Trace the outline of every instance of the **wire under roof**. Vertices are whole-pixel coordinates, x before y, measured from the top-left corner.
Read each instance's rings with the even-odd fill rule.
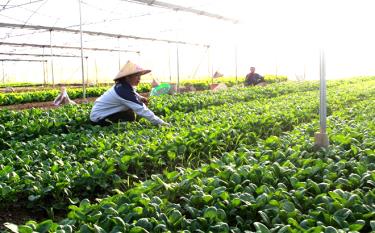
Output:
[[[233,23],[238,23],[239,21],[238,19],[230,18],[217,14],[197,9],[190,7],[183,6],[154,0],[123,0],[125,1],[132,2],[145,5],[152,6],[169,9],[177,11],[182,11],[191,13],[208,17],[226,21],[229,21]]]
[[[160,42],[173,43],[189,45],[200,46],[208,47],[209,45],[205,44],[201,44],[188,42],[179,40],[174,40],[162,39],[147,37],[143,37],[131,35],[115,34],[102,32],[86,31],[82,31],[82,33],[90,35],[99,36],[103,36],[115,38],[125,38],[139,40],[159,41]],[[79,32],[81,31],[72,29],[57,27],[53,27],[38,25],[24,25],[18,24],[0,23],[0,28],[3,27],[16,28],[33,29],[37,30],[58,31],[74,33],[81,33]]]

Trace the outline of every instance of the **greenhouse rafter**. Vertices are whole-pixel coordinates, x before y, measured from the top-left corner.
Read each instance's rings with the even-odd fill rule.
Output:
[[[182,11],[191,13],[208,17],[226,21],[229,21],[233,23],[238,23],[239,21],[238,19],[230,18],[217,14],[212,13],[205,11],[179,5],[153,0],[124,0],[124,1],[137,3],[152,6],[163,8],[170,9],[177,11]]]
[[[0,55],[17,56],[27,56],[44,57],[70,57],[74,58],[72,57],[77,57],[77,58],[81,56],[76,55],[72,55],[56,54],[39,54],[23,53],[2,53],[1,51]]]
[[[81,47],[71,46],[52,45],[42,44],[21,43],[19,43],[1,42],[0,41],[0,45],[16,46],[27,47],[31,47],[48,48],[53,47],[51,48],[66,49],[81,49]],[[120,52],[125,52],[140,53],[140,51],[136,51],[119,49],[110,49],[102,48],[88,47],[83,48],[86,50],[101,51]]]
[[[96,36],[102,36],[116,38],[123,38],[139,40],[143,40],[154,41],[170,43],[181,44],[197,46],[209,47],[209,45],[205,44],[193,43],[185,41],[178,40],[158,39],[159,38],[143,37],[130,35],[116,34],[103,32],[87,31],[82,31],[83,34],[86,34]],[[0,23],[0,27],[16,28],[27,29],[43,30],[50,31],[57,31],[75,33],[80,33],[80,30],[71,29],[59,27],[54,27],[38,25],[30,25],[18,24],[4,23]]]
[[[31,62],[47,62],[47,60],[37,60],[33,59],[35,60],[31,59],[0,59],[0,61],[13,61],[18,62],[16,61]]]
[[[10,0],[7,0],[9,1],[5,4],[0,5],[0,9],[1,7],[0,11],[3,10],[19,7],[35,3],[40,2],[45,0],[41,0],[29,1],[28,2],[14,5],[10,5],[9,2],[10,4]]]

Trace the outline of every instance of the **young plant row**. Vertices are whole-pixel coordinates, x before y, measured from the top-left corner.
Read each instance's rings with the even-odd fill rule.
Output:
[[[23,111],[14,111],[4,110],[0,111],[0,149],[10,148],[11,141],[26,141],[37,137],[41,135],[52,133],[56,134],[72,132],[80,130],[88,125],[88,115],[91,107],[90,103],[89,105],[72,106],[66,106],[62,108],[47,111],[39,109],[34,109]],[[168,96],[163,96],[151,99],[150,108],[158,115],[167,115],[172,112],[178,111],[185,112],[193,111],[210,106],[243,101],[248,101],[273,97],[289,93],[300,92],[317,89],[317,85],[310,83],[299,84],[297,83],[289,84],[279,85],[271,85],[265,88],[251,88],[231,90],[222,92],[209,93],[209,92],[202,93],[177,95],[172,97]],[[365,90],[363,94],[364,95],[375,88],[366,89],[367,86],[371,87],[375,87],[375,80],[368,80],[364,83],[357,79],[357,83],[349,85],[345,83],[336,87],[343,87],[345,91],[349,89],[362,87]],[[337,89],[332,90],[337,92]]]
[[[109,187],[120,188],[128,183],[128,179],[135,180],[146,177],[165,168],[171,168],[177,165],[186,165],[195,166],[213,156],[233,149],[242,143],[254,143],[257,139],[288,130],[300,122],[307,121],[317,116],[317,101],[312,93],[299,101],[294,94],[288,98],[278,98],[250,103],[242,103],[213,107],[188,114],[177,112],[168,116],[174,127],[167,129],[160,130],[153,127],[142,129],[141,124],[148,124],[144,121],[134,125],[120,124],[110,127],[105,131],[101,133],[102,128],[90,126],[90,128],[79,133],[44,136],[26,143],[22,142],[14,143],[11,149],[2,151],[0,171],[3,175],[0,183],[3,190],[1,197],[1,203],[30,200],[29,205],[38,204],[45,205],[45,200],[53,200],[57,209],[61,203],[66,204],[68,198],[72,198],[76,195],[89,197],[95,194],[107,192]]]
[[[179,167],[159,175],[154,175],[148,180],[140,183],[133,188],[93,204],[87,198],[76,205],[69,206],[71,211],[66,218],[58,223],[48,220],[38,223],[32,220],[21,226],[8,224],[8,228],[22,232],[201,232],[366,232],[375,231],[375,144],[375,125],[372,120],[375,116],[375,105],[372,99],[355,103],[353,109],[335,111],[328,122],[331,144],[329,150],[315,150],[311,135],[316,129],[318,122],[303,124],[292,131],[280,135],[257,140],[255,145],[244,144],[232,151],[226,152],[195,169]],[[345,140],[341,135],[347,135]]]
[[[53,101],[56,97],[59,94],[60,90],[53,89],[40,91],[40,89],[31,92],[30,91],[22,93],[8,93],[4,94],[0,93],[0,106],[11,105],[16,104],[36,102]],[[202,80],[193,80],[183,81],[179,84],[182,86],[192,86],[199,90],[210,90],[211,79],[204,79]],[[88,87],[86,92],[87,97],[96,97],[101,95],[109,87]],[[71,99],[81,98],[83,94],[82,90],[77,88],[68,88],[68,94]],[[278,82],[285,81],[288,79],[284,76],[280,76],[276,77],[272,75],[266,75],[265,80],[269,83],[273,83]],[[235,78],[220,78],[215,81],[226,84],[228,86],[232,86],[239,83]],[[139,93],[150,92],[152,87],[150,83],[141,83],[138,88]],[[22,84],[21,82],[20,86],[24,86],[28,83]]]
[[[215,155],[232,150],[242,144],[248,144],[255,143],[258,138],[262,138],[272,135],[277,135],[286,130],[290,130],[293,126],[302,122],[311,120],[317,116],[317,102],[315,93],[306,94],[304,99],[298,99],[298,94],[267,100],[214,107],[187,114],[177,112],[168,116],[175,127],[162,131],[152,128],[139,129],[143,121],[133,127],[123,124],[102,129],[97,127],[92,127],[80,133],[75,133],[47,136],[25,143],[13,143],[12,149],[3,151],[4,156],[2,159],[4,178],[2,185],[4,192],[2,198],[9,202],[30,199],[30,205],[45,205],[44,200],[55,200],[55,208],[58,208],[68,200],[78,193],[82,196],[90,197],[98,193],[105,193],[109,187],[120,188],[126,186],[129,181],[147,177],[166,168],[172,168],[178,165],[187,165],[193,167]],[[346,92],[341,99],[352,100]],[[343,106],[337,104],[336,109]],[[114,130],[118,132],[108,133]]]
[[[0,149],[5,148],[9,148],[9,141],[23,141],[38,137],[40,135],[51,133],[66,133],[75,130],[79,130],[89,124],[88,119],[89,112],[92,105],[71,106],[66,106],[62,108],[46,111],[42,109],[34,109],[23,111],[14,111],[4,110],[0,111],[0,117],[1,121],[0,128]],[[188,112],[212,105],[219,105],[223,103],[231,103],[241,101],[247,101],[253,99],[267,98],[284,94],[285,93],[314,89],[315,87],[308,83],[303,85],[293,84],[285,86],[270,86],[263,90],[258,88],[250,89],[244,89],[236,91],[233,90],[224,92],[212,93],[197,93],[196,95],[188,94],[173,96],[173,98],[164,96],[152,99],[149,107],[158,115],[166,115],[171,112],[179,111]]]
[[[37,102],[52,101],[60,94],[60,90],[47,90],[45,91],[26,92],[20,93],[8,93],[4,94],[0,93],[0,106],[12,105],[17,104]],[[86,97],[95,97],[99,96],[105,92],[108,88],[95,87],[91,87],[86,89]],[[71,99],[82,98],[83,94],[83,89],[69,89],[67,92]]]

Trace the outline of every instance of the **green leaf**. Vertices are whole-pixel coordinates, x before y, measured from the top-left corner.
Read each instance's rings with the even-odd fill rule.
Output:
[[[32,233],[33,231],[33,230],[30,226],[22,225],[20,226],[19,227],[19,233]]]
[[[95,223],[93,226],[95,230],[95,233],[106,233],[106,231],[102,228],[101,227],[96,225]]]
[[[176,210],[174,210],[169,214],[168,218],[169,222],[173,224],[177,222],[182,216],[181,212],[180,211],[175,209]]]
[[[235,198],[231,200],[231,205],[234,207],[236,207],[240,205],[241,204],[241,200],[239,198]]]
[[[270,220],[268,216],[265,212],[262,211],[258,211],[258,212],[260,215],[262,219],[266,224],[270,224]]]
[[[144,233],[149,232],[143,228],[139,226],[136,226],[132,228],[131,229],[129,233]]]
[[[333,141],[337,142],[341,144],[344,144],[345,145],[350,143],[351,142],[351,138],[347,136],[340,134],[336,134],[338,135],[333,135],[332,137]]]
[[[145,228],[143,229],[151,230],[153,228],[153,224],[150,222],[149,221],[147,218],[142,218],[138,220],[136,224],[136,225]]]
[[[203,195],[202,198],[205,203],[207,203],[213,199],[214,198],[210,195]]]
[[[375,231],[375,220],[371,220],[370,223],[370,225],[373,231]]]
[[[281,208],[285,210],[286,212],[290,212],[289,213],[294,211],[295,209],[295,207],[293,203],[287,200],[284,200],[280,202],[281,204]]]
[[[216,219],[217,217],[217,211],[216,207],[209,207],[204,211],[204,216],[202,217],[206,218],[211,219]]]
[[[133,156],[126,155],[121,158],[121,162],[125,164],[132,160]]]
[[[271,231],[263,224],[259,222],[254,222],[254,225],[256,229],[256,233],[271,233]]]
[[[37,225],[36,230],[37,231],[41,233],[44,233],[50,231],[51,229],[54,225],[53,221],[51,220],[46,220],[42,222]]]
[[[141,215],[143,212],[143,208],[138,206],[139,207],[136,207],[132,210],[139,215]]]
[[[226,187],[222,186],[217,188],[214,189],[214,191],[213,189],[211,193],[213,197],[217,197],[221,195],[226,189]]]
[[[346,218],[353,212],[349,209],[345,208],[338,210],[333,214],[333,218],[339,223],[341,224],[342,222],[346,220]]]
[[[80,202],[80,206],[79,204],[80,208],[84,208],[90,206],[90,201],[88,199],[84,199]]]
[[[349,228],[351,231],[360,231],[365,225],[365,221],[361,220],[363,221],[357,220],[356,223],[350,225]]]
[[[290,232],[290,228],[291,230],[290,225],[286,225],[282,227],[276,232],[279,233],[286,233]]]
[[[326,228],[324,232],[325,233],[338,233],[338,232],[334,227],[330,226],[326,227]]]
[[[211,227],[210,226],[210,230],[214,231],[212,232],[224,233],[228,233],[230,229],[227,223],[221,222],[220,222],[215,225]]]

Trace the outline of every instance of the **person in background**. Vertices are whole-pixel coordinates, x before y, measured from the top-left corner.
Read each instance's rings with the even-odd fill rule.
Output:
[[[250,67],[250,73],[246,75],[245,82],[245,86],[249,86],[250,85],[254,86],[257,85],[261,85],[263,86],[265,84],[264,77],[255,72],[255,67]]]
[[[95,125],[107,126],[114,122],[129,121],[135,121],[136,117],[136,114],[147,119],[155,125],[170,125],[156,116],[146,105],[148,99],[140,95],[136,92],[135,87],[140,83],[141,76],[151,72],[151,70],[145,70],[130,61],[128,61],[114,78],[115,84],[101,96],[96,100],[90,114],[90,120]]]
[[[65,105],[66,104],[70,104],[75,105],[76,103],[69,98],[66,88],[63,86],[62,85],[60,92],[60,93],[55,99],[53,102],[55,106]]]

